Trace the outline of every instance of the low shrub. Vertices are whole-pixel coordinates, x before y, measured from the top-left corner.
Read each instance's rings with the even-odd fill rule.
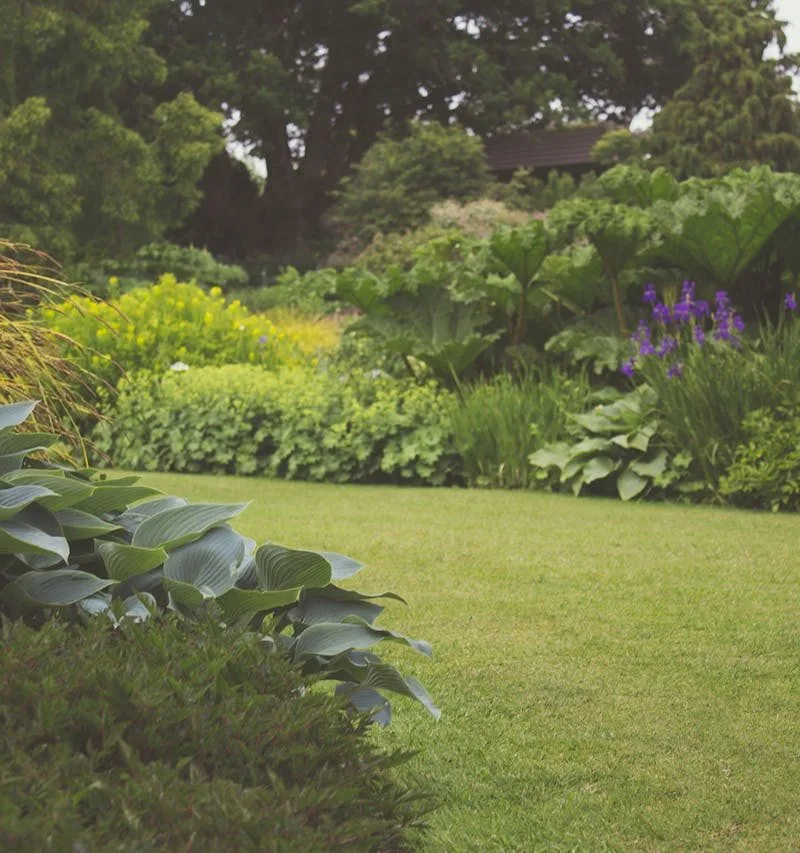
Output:
[[[262,312],[280,308],[289,309],[297,314],[316,316],[334,312],[338,306],[335,296],[336,271],[330,268],[317,269],[301,272],[292,265],[282,270],[271,285],[254,288],[244,288],[229,292],[229,297],[238,300],[252,312]]]
[[[219,288],[214,288],[208,293],[196,285],[177,282],[174,276],[164,275],[155,286],[135,289],[106,303],[82,297],[42,311],[41,316],[50,328],[80,343],[84,349],[69,348],[70,356],[79,364],[86,363],[93,371],[114,384],[119,378],[121,370],[165,369],[177,361],[194,365],[234,363],[251,363],[274,369],[282,365],[300,363],[305,360],[295,339],[264,317],[252,315],[236,301],[227,304]]]
[[[285,334],[291,337],[302,352],[308,356],[320,357],[331,354],[337,350],[340,344],[343,330],[352,318],[345,315],[311,315],[288,308],[275,308],[267,313],[268,319]]]
[[[300,369],[273,374],[260,368],[232,365],[158,374],[142,373],[123,379],[110,421],[99,426],[95,437],[98,447],[123,468],[164,471],[254,474],[319,481],[442,484],[453,478],[455,459],[449,415],[451,395],[430,384],[419,385],[372,374],[311,373]]]
[[[455,445],[460,455],[465,478],[470,485],[491,486],[506,488],[527,488],[533,481],[529,456],[548,442],[558,441],[567,434],[568,412],[579,411],[589,395],[589,386],[581,374],[573,380],[555,372],[531,372],[516,379],[508,374],[500,374],[492,380],[464,387],[452,415]]]
[[[750,413],[741,424],[747,440],[736,448],[732,465],[720,483],[720,495],[731,503],[744,507],[796,511],[800,510],[800,436],[800,405],[787,403],[772,409],[759,409]]]
[[[417,838],[424,807],[421,796],[404,788],[387,771],[404,756],[384,753],[363,736],[365,719],[344,714],[340,700],[305,689],[307,684],[281,651],[269,650],[255,635],[226,632],[212,622],[191,623],[171,617],[140,624],[124,621],[115,630],[107,619],[94,619],[85,626],[50,620],[37,631],[21,622],[2,624],[3,678],[0,682],[3,734],[0,744],[0,848],[8,850],[68,851],[158,851],[195,849],[209,851],[401,850]]]

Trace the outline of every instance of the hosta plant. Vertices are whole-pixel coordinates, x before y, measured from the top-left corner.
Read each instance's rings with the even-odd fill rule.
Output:
[[[145,619],[160,610],[171,609],[190,619],[212,618],[230,626],[246,626],[263,633],[266,641],[282,644],[304,672],[339,681],[337,692],[346,694],[357,709],[373,711],[376,721],[388,722],[391,707],[380,691],[393,691],[419,700],[435,717],[440,713],[421,684],[410,676],[406,678],[368,649],[384,640],[401,643],[430,656],[430,645],[376,626],[383,599],[403,600],[393,593],[366,594],[339,586],[362,568],[361,563],[338,554],[297,550],[270,543],[257,547],[228,524],[246,504],[192,504],[138,483],[135,475],[107,479],[92,469],[75,470],[61,466],[24,467],[28,454],[43,450],[54,439],[46,434],[15,431],[32,413],[36,403],[23,402],[0,407],[0,612],[16,617],[45,608],[65,608],[80,616],[105,613],[113,619]]]

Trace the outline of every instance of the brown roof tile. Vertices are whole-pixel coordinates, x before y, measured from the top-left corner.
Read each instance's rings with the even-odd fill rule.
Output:
[[[507,171],[522,167],[534,169],[555,168],[560,166],[587,165],[595,162],[591,156],[591,150],[600,138],[612,128],[608,125],[602,124],[591,126],[527,132],[523,131],[492,137],[484,141],[489,168],[493,171]]]

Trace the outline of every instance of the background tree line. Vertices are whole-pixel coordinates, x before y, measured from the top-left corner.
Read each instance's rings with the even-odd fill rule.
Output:
[[[600,119],[626,124],[642,107],[662,108],[647,139],[612,133],[601,154],[610,162],[628,159],[668,165],[676,174],[714,174],[735,165],[762,162],[790,171],[798,166],[797,111],[791,93],[792,56],[763,59],[768,44],[784,39],[770,0],[561,0],[488,2],[477,0],[147,0],[0,0],[4,25],[0,33],[0,232],[73,260],[127,256],[142,244],[165,238],[194,243],[239,260],[265,253],[292,255],[347,218],[347,210],[369,210],[377,181],[396,197],[405,177],[404,146],[390,143],[406,135],[412,119],[459,127],[478,137],[507,130]],[[476,144],[450,134],[433,146],[440,168],[422,173],[420,181],[437,197],[482,193],[488,176],[475,158]],[[261,187],[225,141],[267,162],[268,178]],[[363,157],[384,134],[384,145],[369,161]],[[330,211],[342,186],[345,190],[336,212]]]

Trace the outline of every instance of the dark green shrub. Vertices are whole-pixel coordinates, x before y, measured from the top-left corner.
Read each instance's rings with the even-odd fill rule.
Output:
[[[107,619],[93,619],[87,626],[49,621],[37,631],[20,622],[3,624],[3,677],[0,681],[0,848],[10,851],[215,851],[402,850],[414,840],[423,810],[420,798],[392,779],[387,770],[404,756],[383,754],[364,737],[364,718],[346,715],[337,699],[310,690],[282,653],[268,650],[255,635],[231,634],[209,622],[191,623],[171,617],[138,625],[127,621],[114,630]]]
[[[733,462],[720,484],[720,494],[731,503],[741,506],[795,511],[800,510],[800,404],[785,404],[773,409],[759,409],[750,413],[741,424],[747,440],[736,448]]]
[[[143,470],[251,474],[335,482],[380,482],[442,484],[451,478],[455,461],[449,417],[450,395],[431,384],[421,385],[380,376],[285,371],[276,375],[254,367],[232,365],[216,368],[200,368],[178,373],[132,375],[123,381],[110,422],[99,425],[96,443],[120,467]]]

